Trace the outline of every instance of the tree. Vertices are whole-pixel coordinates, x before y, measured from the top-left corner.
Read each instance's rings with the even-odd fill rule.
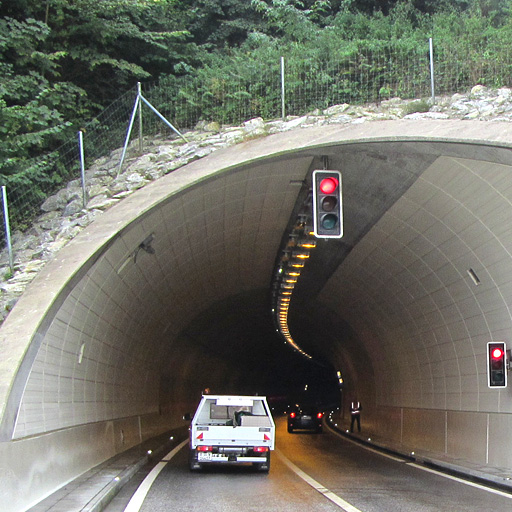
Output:
[[[48,163],[48,154],[70,136],[69,128],[72,124],[65,118],[73,118],[88,111],[83,100],[85,92],[73,84],[64,82],[50,82],[57,72],[58,63],[63,57],[62,52],[47,53],[41,50],[49,34],[49,29],[45,24],[32,19],[18,21],[11,18],[2,18],[0,22],[0,68],[3,78],[0,88],[0,174],[3,178],[3,184],[38,180],[52,180],[50,176],[42,177]]]

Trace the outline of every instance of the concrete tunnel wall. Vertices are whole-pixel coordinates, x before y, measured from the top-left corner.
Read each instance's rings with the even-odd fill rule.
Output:
[[[361,352],[371,363],[375,384],[367,389],[366,425],[402,443],[484,463],[512,467],[512,459],[501,446],[510,436],[512,401],[509,390],[488,390],[485,381],[485,342],[512,338],[509,308],[512,234],[509,230],[512,193],[508,182],[511,140],[502,123],[404,121],[371,123],[363,126],[329,126],[276,135],[217,152],[143,188],[104,214],[59,253],[33,282],[0,329],[2,359],[0,363],[1,435],[0,449],[2,492],[13,505],[6,510],[21,510],[94,465],[155,434],[183,425],[181,414],[194,406],[204,383],[204,372],[194,373],[190,360],[215,356],[216,348],[176,342],[198,314],[231,297],[268,288],[275,258],[298,193],[296,184],[306,177],[314,160],[328,151],[379,142],[398,142],[411,145],[420,142],[456,143],[472,158],[438,154],[408,189],[354,247],[316,299],[349,324],[361,344]],[[208,378],[221,390],[231,388],[244,379],[219,357]],[[337,367],[346,356],[339,330],[318,350]],[[152,234],[153,255],[138,246]],[[480,286],[473,285],[466,272],[472,268],[480,278]],[[161,393],[162,376],[169,378],[172,385]]]

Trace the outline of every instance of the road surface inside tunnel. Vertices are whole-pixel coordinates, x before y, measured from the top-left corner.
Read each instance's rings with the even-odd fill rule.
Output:
[[[270,474],[257,473],[250,467],[209,467],[199,472],[190,472],[188,465],[188,446],[185,442],[160,472],[149,489],[140,507],[141,512],[185,511],[190,512],[270,511],[283,512],[300,510],[362,512],[423,512],[446,511],[480,512],[484,510],[512,510],[512,494],[468,482],[422,468],[406,460],[369,450],[327,429],[321,434],[297,431],[292,434],[287,433],[285,418],[276,418],[277,431],[276,450],[272,454]],[[107,512],[121,512],[125,509],[137,484],[132,481],[106,509]]]

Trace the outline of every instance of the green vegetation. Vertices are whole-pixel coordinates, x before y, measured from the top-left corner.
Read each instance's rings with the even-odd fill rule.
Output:
[[[76,173],[76,132],[92,121],[104,139],[115,136],[120,145],[125,128],[116,128],[113,120],[99,121],[95,116],[114,101],[125,101],[128,113],[134,96],[123,99],[123,94],[140,80],[151,93],[151,101],[181,128],[192,127],[200,119],[221,123],[236,123],[255,116],[277,117],[281,114],[280,57],[286,58],[286,113],[300,113],[334,104],[379,101],[395,96],[406,98],[429,97],[428,38],[434,38],[436,61],[436,92],[452,92],[479,83],[494,87],[510,85],[512,62],[509,43],[512,35],[512,0],[42,0],[0,0],[0,185],[7,185],[18,210],[28,218],[48,193],[68,178],[72,166]],[[427,108],[413,102],[411,109]]]

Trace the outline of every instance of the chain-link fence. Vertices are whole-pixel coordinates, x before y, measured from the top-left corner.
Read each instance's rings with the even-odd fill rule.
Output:
[[[426,41],[413,48],[396,42],[374,43],[351,43],[339,48],[337,52],[313,59],[279,57],[274,54],[265,60],[246,57],[226,58],[222,66],[207,66],[191,75],[165,77],[157,83],[142,84],[142,95],[181,132],[194,128],[199,121],[215,121],[222,125],[237,125],[256,116],[267,119],[298,115],[342,103],[361,104],[381,101],[393,97],[405,99],[432,97],[430,43]],[[511,86],[512,59],[509,50],[488,48],[468,48],[464,51],[447,46],[435,45],[433,64],[436,95],[465,91],[477,83],[493,87]],[[33,218],[41,213],[41,206],[47,198],[69,182],[80,178],[80,157],[77,137],[57,149],[40,167],[33,170],[38,186],[29,182],[8,188],[7,193],[11,230],[23,230],[29,227]],[[82,129],[86,165],[124,145],[138,90],[134,88],[119,98]],[[149,110],[145,110],[143,117],[144,137],[163,132],[171,137],[178,136]],[[6,222],[0,228],[0,238],[6,243]]]

